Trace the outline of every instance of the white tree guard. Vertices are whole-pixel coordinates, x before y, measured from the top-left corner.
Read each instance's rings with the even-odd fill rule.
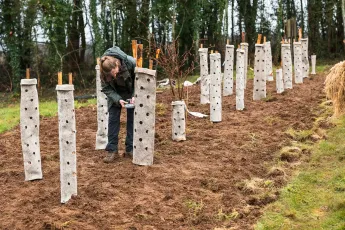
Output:
[[[245,82],[244,71],[245,55],[245,51],[241,49],[237,49],[236,51],[237,55],[236,58],[236,110],[243,110],[245,106],[244,105],[244,93],[245,85],[244,87]]]
[[[135,71],[136,75],[135,84],[135,108],[134,117],[133,154],[133,163],[139,165],[153,165],[154,151],[155,127],[155,115],[156,93],[156,71],[144,68],[136,68]]]
[[[274,80],[273,75],[272,58],[271,45],[269,41],[268,41],[264,44],[265,52],[265,73],[267,77],[267,81],[272,81]]]
[[[200,60],[200,75],[201,79],[200,86],[201,87],[200,102],[202,104],[206,104],[210,103],[210,82],[208,76],[209,75],[208,70],[208,49],[206,48],[199,48]]]
[[[223,90],[223,96],[228,96],[233,94],[233,72],[234,54],[234,45],[226,45],[225,58],[224,71]]]
[[[292,64],[291,55],[290,44],[282,44],[281,50],[282,58],[282,65],[283,75],[284,85],[284,89],[291,89],[293,88],[292,83]]]
[[[315,75],[316,73],[316,55],[311,55],[312,70],[311,74]]]
[[[284,84],[282,72],[282,69],[276,69],[276,89],[278,94],[280,94],[284,92]]]
[[[244,80],[245,84],[244,86],[246,89],[247,82],[247,78],[248,62],[248,48],[249,44],[247,43],[240,43],[240,47],[243,51],[244,49],[245,54],[244,52],[244,76],[245,82]]]
[[[222,117],[222,104],[221,83],[221,57],[220,53],[215,53],[210,55],[210,86],[210,121],[213,122],[220,122]]]
[[[96,68],[96,82],[97,102],[97,122],[98,126],[96,136],[96,144],[95,148],[96,150],[101,149],[105,149],[108,141],[108,129],[107,131],[108,125],[108,113],[107,100],[106,95],[100,90],[102,89],[101,84],[100,73],[100,69],[99,65],[96,65],[95,70]]]
[[[75,116],[74,97],[73,93],[74,89],[74,85],[56,85],[58,106],[59,130],[59,137],[60,159],[60,172],[61,194],[61,203],[66,203],[73,195],[77,195],[77,168],[76,145],[76,127]]]
[[[303,65],[302,68],[303,74],[303,78],[305,78],[309,76],[309,67],[308,50],[308,38],[303,38],[305,39],[301,39],[302,49],[302,61]]]
[[[37,83],[37,79],[21,79],[21,93],[20,116],[21,139],[23,156],[25,177],[25,181],[31,180],[42,179],[41,158],[40,154],[39,131],[39,105],[37,91],[36,87]]]
[[[298,84],[303,83],[303,78],[302,65],[303,67],[302,58],[302,47],[300,42],[295,42],[293,43],[294,47],[294,65],[295,79],[295,83]]]
[[[255,52],[254,73],[254,81],[253,100],[261,100],[261,99],[266,97],[266,79],[267,77],[265,71],[265,52],[264,45],[262,44],[255,44]]]
[[[172,112],[172,140],[177,141],[182,141],[186,140],[186,133],[185,110],[186,106],[184,101],[176,101],[172,102],[173,111]]]

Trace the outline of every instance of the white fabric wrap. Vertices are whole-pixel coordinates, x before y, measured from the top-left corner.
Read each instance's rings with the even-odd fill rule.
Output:
[[[154,151],[155,129],[155,116],[156,94],[156,71],[144,68],[138,68],[138,66],[135,70],[136,75],[135,78],[135,100],[134,123],[133,148],[133,163],[139,165],[153,165]]]
[[[266,84],[265,63],[265,52],[264,45],[262,44],[255,44],[255,52],[254,73],[254,80],[253,85],[254,83],[253,96],[253,100],[261,100],[261,99],[266,97]]]
[[[292,83],[292,66],[291,55],[290,44],[282,44],[281,48],[282,60],[283,79],[284,81],[284,89],[291,89],[293,88]]]
[[[201,89],[200,98],[200,103],[202,104],[206,104],[210,103],[210,98],[209,100],[210,94],[209,90],[210,84],[210,83],[208,75],[209,75],[208,70],[208,49],[206,48],[201,48],[199,49],[200,61],[200,74],[201,80],[200,85]]]
[[[273,81],[273,75],[272,58],[271,45],[269,41],[268,41],[264,44],[265,50],[265,73],[267,77],[267,81]]]
[[[101,84],[100,73],[100,69],[99,65],[96,65],[95,70],[96,68],[96,83],[97,103],[97,122],[98,126],[96,136],[96,144],[95,148],[96,150],[101,149],[105,149],[108,141],[108,115],[107,100],[106,95],[100,90],[102,89]]]
[[[233,94],[233,71],[234,65],[233,67],[234,61],[234,46],[232,45],[226,45],[225,57],[224,70],[223,89],[223,96],[228,96]]]
[[[311,74],[315,75],[316,73],[316,55],[311,55],[312,70]]]
[[[210,121],[213,122],[220,122],[222,118],[222,103],[221,82],[221,57],[220,53],[215,53],[210,55],[210,108]]]
[[[247,79],[248,63],[248,50],[249,44],[247,43],[240,43],[240,48],[244,50],[245,54],[244,52],[244,69],[245,89],[247,84]]]
[[[302,65],[303,76],[304,78],[309,76],[309,67],[308,50],[308,38],[303,38],[305,39],[301,39],[302,49],[302,59],[303,67]]]
[[[21,93],[20,116],[21,140],[24,165],[25,179],[26,181],[31,180],[42,179],[41,157],[40,154],[39,131],[39,105],[36,84],[37,86],[37,79],[21,79]]]
[[[60,160],[60,172],[61,194],[61,203],[66,203],[73,195],[77,195],[77,168],[76,145],[76,126],[75,119],[74,96],[73,92],[75,87],[72,85],[57,85],[56,88],[57,92],[58,108],[59,130],[59,138]]]
[[[300,42],[294,42],[294,61],[295,79],[295,83],[298,84],[303,83],[303,78],[302,65],[303,67],[302,58],[302,46]]]
[[[185,105],[184,101],[175,101],[173,102],[172,103],[172,110],[173,108],[172,115],[172,140],[177,141],[182,141],[186,140],[186,132],[185,125],[186,127],[185,116]]]
[[[243,110],[244,108],[244,91],[245,87],[244,86],[245,82],[244,73],[244,65],[245,55],[245,51],[241,49],[237,49],[236,52],[237,53],[236,60],[236,110]]]
[[[284,92],[284,83],[282,73],[282,69],[276,69],[276,89],[278,94],[279,92],[279,94]]]

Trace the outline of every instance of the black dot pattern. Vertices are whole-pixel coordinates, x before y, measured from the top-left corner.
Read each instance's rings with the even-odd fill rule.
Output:
[[[172,110],[173,108],[172,115],[172,139],[175,141],[181,141],[186,140],[185,129],[185,103],[182,101],[176,101],[172,103]]]
[[[155,131],[155,118],[156,96],[156,77],[149,74],[155,72],[151,70],[141,69],[136,73],[135,88],[135,98],[134,125],[133,148],[133,163],[141,165],[149,165],[153,164],[154,147]]]
[[[29,180],[42,179],[41,159],[40,152],[39,139],[39,128],[38,130],[39,122],[38,97],[37,93],[36,84],[37,83],[36,79],[21,79],[21,97],[20,118],[22,149],[24,164],[25,180]]]
[[[245,73],[244,69],[245,63],[245,54],[244,50],[240,49],[237,49],[236,54],[236,109],[239,110],[243,110],[244,108],[244,98],[245,80]]]
[[[223,96],[228,96],[233,94],[233,72],[234,54],[234,46],[232,45],[226,45],[225,61],[224,66],[223,86]]]
[[[294,68],[295,82],[296,84],[303,83],[303,71],[302,54],[302,47],[300,42],[294,42]]]
[[[221,75],[221,57],[220,53],[215,53],[210,55],[210,72],[215,74],[210,75],[210,121],[213,122],[220,122],[222,119],[222,99],[221,84],[222,80]]]
[[[267,76],[265,71],[266,67],[265,61],[266,57],[266,50],[264,45],[262,44],[256,44],[255,47],[255,52],[254,73],[254,79],[253,100],[261,100],[261,99],[266,97],[266,84]]]
[[[108,116],[107,99],[108,101],[106,94],[103,93],[101,87],[100,71],[98,66],[98,68],[96,68],[96,83],[97,103],[97,123],[96,144],[96,149],[105,149],[106,145],[108,141],[108,132],[107,128],[108,124]]]
[[[77,166],[76,149],[76,130],[73,89],[67,88],[63,90],[57,90],[58,103],[59,131],[60,162],[61,175],[60,179],[61,187],[61,202],[64,203],[68,201],[72,195],[77,195],[77,171],[76,164]]]
[[[200,76],[201,80],[200,87],[201,92],[200,93],[200,103],[202,104],[206,104],[210,102],[209,99],[210,92],[209,89],[209,81],[207,80],[209,75],[208,72],[209,72],[208,67],[208,49],[206,48],[201,48],[199,49],[200,59]]]
[[[283,54],[282,61],[283,80],[284,82],[284,89],[291,89],[293,88],[292,83],[292,67],[291,54],[290,45],[288,44],[282,44],[281,50],[282,56]]]

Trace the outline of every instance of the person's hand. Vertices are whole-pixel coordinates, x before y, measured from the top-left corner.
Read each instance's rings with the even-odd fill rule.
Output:
[[[135,102],[135,97],[132,97],[130,101],[131,104],[134,104]]]
[[[120,101],[119,99],[119,102],[122,108],[123,107],[124,107],[126,103],[125,101],[121,99]]]

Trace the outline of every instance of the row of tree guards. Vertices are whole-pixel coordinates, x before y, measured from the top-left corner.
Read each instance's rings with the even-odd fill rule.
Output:
[[[77,164],[76,141],[76,122],[73,91],[74,89],[72,74],[69,72],[69,80],[68,84],[63,84],[62,79],[62,72],[58,72],[58,83],[56,86],[58,106],[59,140],[61,203],[65,203],[73,196],[77,195]],[[136,104],[134,124],[133,147],[133,163],[139,165],[153,165],[154,143],[156,91],[156,72],[155,70],[138,67],[135,70],[135,92]],[[24,166],[25,180],[35,180],[43,178],[40,152],[39,137],[39,105],[37,91],[37,79],[30,79],[29,69],[26,70],[26,79],[21,79],[21,104],[20,115],[21,137]],[[107,134],[108,120],[107,101],[104,94],[101,92],[99,59],[96,67],[97,109],[97,115],[98,129],[96,135],[96,149],[104,149],[107,142]],[[142,65],[142,58],[138,58],[137,65]],[[137,47],[142,47],[141,43]]]
[[[137,61],[137,66],[135,70],[135,99],[133,150],[133,163],[140,165],[153,165],[155,126],[156,84],[156,70],[142,68],[142,44],[132,43],[133,55]],[[58,105],[59,139],[61,196],[61,203],[67,202],[73,195],[77,195],[77,165],[75,112],[73,91],[74,87],[71,72],[69,76],[69,84],[62,84],[62,73],[58,72],[58,83],[56,87]],[[210,62],[210,72],[208,68],[208,48],[199,48],[200,58],[201,93],[200,98],[200,104],[210,104],[210,122],[222,122],[222,97],[232,95],[234,86],[233,78],[235,46],[227,44],[225,53],[224,74],[221,74],[221,53],[211,53],[209,58]],[[21,104],[20,113],[22,149],[24,162],[25,180],[43,179],[39,141],[39,107],[37,91],[37,79],[30,79],[29,70],[26,70],[26,79],[21,79]],[[259,35],[255,50],[253,100],[259,100],[266,97],[266,81],[273,81],[272,60],[270,43],[264,39],[264,44],[260,44],[262,35]],[[106,96],[101,92],[99,60],[96,65],[97,117],[98,128],[96,135],[96,149],[104,149],[107,143],[108,113]],[[236,51],[236,111],[245,109],[244,94],[247,84],[248,52],[248,43],[242,42]],[[298,42],[294,42],[294,51],[295,84],[303,83],[303,78],[308,77],[309,72],[308,51],[308,39],[302,39]],[[276,85],[277,93],[282,93],[285,89],[292,89],[292,69],[291,54],[289,44],[282,44],[282,68],[276,70]],[[171,103],[173,108],[172,119],[172,139],[176,141],[186,140],[186,118],[185,113],[187,109],[184,101],[175,101]],[[316,56],[312,60],[312,74],[315,74]],[[159,49],[156,53],[156,59],[159,54]]]

